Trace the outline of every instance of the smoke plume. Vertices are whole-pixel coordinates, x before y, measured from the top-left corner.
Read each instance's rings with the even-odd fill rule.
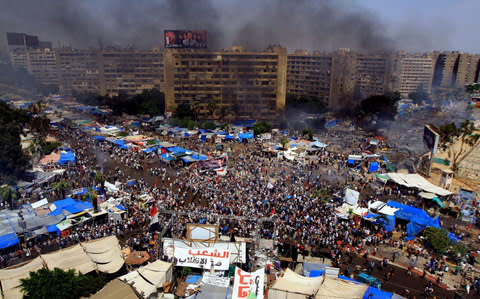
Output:
[[[376,17],[357,5],[353,0],[318,1],[310,0],[245,0],[241,1],[225,0],[136,0],[105,0],[101,1],[87,0],[41,0],[4,0],[0,12],[0,21],[2,50],[6,49],[5,32],[25,32],[29,34],[38,35],[41,40],[51,40],[55,46],[71,46],[80,48],[106,46],[134,46],[138,48],[150,48],[154,46],[163,46],[163,29],[174,29],[208,30],[208,40],[209,48],[214,50],[235,45],[241,45],[250,50],[262,50],[271,44],[279,44],[291,50],[299,48],[329,51],[340,47],[365,50],[382,50],[395,48],[397,39],[387,36],[384,30],[385,26],[378,21]]]

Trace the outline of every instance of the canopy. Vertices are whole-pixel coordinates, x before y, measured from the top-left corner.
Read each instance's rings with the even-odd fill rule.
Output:
[[[43,262],[41,258],[37,257],[29,262],[18,267],[7,269],[0,269],[0,279],[4,296],[7,298],[22,298],[23,296],[19,287],[20,285],[20,279],[28,278],[30,272],[34,272],[42,268],[43,268]]]
[[[76,162],[75,158],[75,154],[72,151],[68,150],[62,150],[60,154],[60,157],[57,163],[61,165],[65,165],[70,163],[74,163]]]
[[[95,294],[89,297],[91,299],[138,299],[138,297],[135,293],[131,286],[126,283],[121,281],[118,279],[114,279],[108,283],[99,291]]]
[[[116,236],[110,236],[108,237],[84,243],[82,243],[83,248],[90,258],[97,266],[98,270],[102,272],[111,274],[117,272],[124,265],[123,255],[120,247],[119,242]]]
[[[17,237],[16,233],[10,233],[0,236],[0,249],[6,248],[17,244],[19,243],[18,237]]]
[[[247,133],[239,133],[238,136],[240,139],[250,139],[254,138],[254,134],[253,133],[249,133],[249,132]]]
[[[442,196],[447,196],[452,194],[452,192],[435,185],[431,183],[423,177],[417,174],[411,174],[391,173],[387,173],[387,176],[397,184],[411,188],[417,188],[424,191],[436,194]]]
[[[305,298],[314,295],[317,291],[322,282],[323,277],[317,277],[311,278],[302,276],[294,272],[287,268],[283,277],[277,279],[268,292],[268,298],[286,298],[286,294],[294,294],[303,295],[306,297],[298,297],[301,298]]]
[[[172,264],[159,260],[156,261],[147,265],[120,277],[119,278],[120,280],[125,282],[132,286],[136,291],[144,296],[144,298],[148,298],[157,291],[157,290],[164,282],[172,280]]]
[[[370,286],[365,293],[363,297],[363,299],[391,299],[393,294],[391,293],[380,290],[371,286]]]
[[[47,267],[51,270],[55,268],[59,268],[65,270],[74,269],[84,274],[88,273],[96,269],[95,265],[90,258],[85,252],[80,244],[74,246],[66,249],[60,250],[53,253],[42,255],[42,257],[45,262]]]
[[[314,299],[344,298],[355,299],[362,299],[364,294],[368,287],[366,284],[359,284],[359,283],[332,277],[325,277],[323,282],[319,285],[318,290]]]

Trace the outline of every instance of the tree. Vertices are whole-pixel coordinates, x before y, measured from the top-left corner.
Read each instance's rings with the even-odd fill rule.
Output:
[[[449,123],[442,125],[439,129],[441,137],[440,144],[441,150],[447,151],[452,162],[452,170],[456,172],[458,169],[458,164],[475,148],[480,145],[480,136],[474,127],[474,123],[469,120],[465,120],[458,128],[455,123]]]
[[[82,297],[89,297],[90,295],[95,293],[105,285],[106,281],[104,275],[93,276],[95,275],[84,275],[81,273],[76,274],[74,269],[66,271],[56,268],[53,270],[49,270],[46,268],[42,268],[35,272],[30,272],[29,277],[20,280],[20,289],[23,294],[23,298],[28,299],[60,298],[69,299],[76,299]]]
[[[305,136],[307,135],[309,141],[313,141],[313,132],[312,128],[308,127],[309,128],[304,128],[302,131],[302,135]]]
[[[214,100],[210,100],[207,105],[207,108],[210,114],[212,119],[214,118],[214,116],[217,106]]]
[[[66,194],[67,186],[66,182],[64,181],[60,181],[52,183],[52,187],[55,192],[56,192],[57,196],[60,196],[61,194],[61,199],[64,199]]]
[[[428,99],[430,95],[429,94],[423,87],[423,85],[421,85],[414,91],[409,93],[408,96],[415,104],[421,104],[426,100]]]
[[[216,129],[216,124],[213,122],[207,122],[203,124],[203,128],[205,129],[212,130]]]
[[[360,119],[369,116],[377,115],[379,118],[388,119],[393,119],[397,112],[394,100],[387,96],[383,95],[374,95],[376,96],[371,96],[361,101],[360,105],[358,108],[358,116]]]
[[[105,183],[106,179],[104,175],[101,173],[96,173],[94,179],[94,180],[96,184],[100,184],[102,193],[105,198],[106,198],[105,187]]]
[[[0,187],[0,195],[3,200],[3,201],[7,202],[10,207],[13,207],[14,202],[13,201],[17,199],[17,194],[13,188],[7,185],[3,185],[5,186]]]
[[[94,213],[98,213],[99,209],[98,208],[98,202],[97,198],[98,196],[96,191],[92,189],[89,190],[89,195],[88,195],[90,199],[91,203],[92,204]]]
[[[273,126],[268,123],[263,121],[261,121],[253,124],[252,128],[254,132],[254,135],[257,136],[261,134],[266,133],[271,131],[272,127]]]
[[[281,144],[283,149],[285,150],[285,146],[287,145],[289,141],[287,137],[284,136],[280,141]]]
[[[199,112],[200,112],[200,102],[198,101],[193,101],[190,106],[194,114],[195,118],[195,122],[197,121]]]
[[[172,114],[173,119],[174,118],[183,119],[191,119],[194,115],[194,114],[190,105],[182,103],[183,104],[179,104],[174,110]]]
[[[446,253],[450,246],[452,245],[448,236],[448,232],[445,229],[441,228],[427,227],[425,231],[425,236],[427,241],[435,251],[438,254],[442,254]]]

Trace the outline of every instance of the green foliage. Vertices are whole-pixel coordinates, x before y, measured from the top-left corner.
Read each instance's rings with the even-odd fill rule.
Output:
[[[43,154],[47,155],[51,153],[58,148],[61,144],[60,142],[46,142],[42,140],[40,142],[41,150]]]
[[[53,189],[57,194],[58,197],[62,199],[66,198],[65,197],[66,191],[68,186],[66,182],[64,181],[59,181],[57,182],[53,182],[51,185]]]
[[[149,145],[155,145],[156,144],[156,140],[154,139],[151,139],[147,140],[146,144]]]
[[[186,127],[190,130],[196,129],[195,128],[196,124],[193,120],[189,120],[188,118],[187,122],[187,126]]]
[[[216,124],[212,122],[205,122],[207,123],[203,123],[203,128],[206,129],[211,130],[215,130],[216,128]]]
[[[308,127],[309,128],[304,128],[302,131],[302,135],[305,136],[307,136],[309,141],[313,141],[313,132],[312,128]]]
[[[79,93],[75,95],[77,101],[86,105],[104,106],[105,105],[112,109],[113,113],[117,115],[126,114],[132,115],[147,114],[152,116],[157,115],[164,114],[165,108],[165,101],[164,94],[157,89],[152,89],[145,90],[140,94],[129,96],[122,92],[113,97],[105,96],[100,96],[94,93]]]
[[[396,106],[395,105],[395,101],[391,98],[385,95],[374,95],[362,100],[358,108],[358,117],[361,119],[367,116],[371,116],[376,115],[380,118],[387,119],[393,119],[397,112]]]
[[[53,271],[43,268],[35,272],[30,272],[29,277],[19,280],[21,281],[20,288],[23,294],[23,298],[28,299],[62,298],[67,299],[76,299],[82,297],[88,297],[102,288],[107,283],[104,275],[84,275],[80,273],[77,275],[74,270],[70,270],[66,271],[56,268]]]
[[[288,138],[284,136],[280,141],[280,145],[281,144],[283,149],[285,149],[285,147],[288,143],[289,142]]]
[[[408,95],[409,99],[414,100],[412,101],[416,104],[421,104],[426,100],[428,99],[430,95],[429,94],[423,87],[421,84],[415,91],[409,93]]]
[[[30,119],[25,111],[11,109],[5,102],[0,102],[0,184],[5,183],[12,184],[16,183],[16,180],[23,174],[28,162],[27,156],[23,153],[20,142],[20,134],[24,125],[30,121]]]
[[[220,126],[220,130],[225,131],[227,131],[228,133],[229,129],[229,124],[225,123],[222,123]]]
[[[480,83],[473,83],[465,86],[465,91],[470,94],[474,93],[478,93],[480,90]]]
[[[4,186],[0,187],[0,197],[5,201],[11,206],[12,206],[14,201],[18,198],[17,194],[13,189],[13,188],[7,185],[2,185]]]
[[[36,131],[42,135],[46,135],[48,132],[50,128],[50,121],[47,117],[43,116],[44,117],[33,117],[30,122],[30,125],[32,129]]]
[[[272,125],[266,122],[262,121],[258,122],[255,122],[257,123],[253,124],[252,128],[254,132],[254,135],[257,136],[264,133],[270,132],[272,129]]]
[[[452,245],[448,236],[448,232],[445,229],[441,228],[427,227],[425,231],[425,236],[427,241],[435,251],[438,254],[443,254],[447,252],[447,251],[450,247]]]
[[[174,110],[172,114],[173,119],[174,118],[181,119],[192,119],[194,116],[192,109],[189,104],[181,103],[183,104],[179,104]]]
[[[319,113],[326,112],[327,108],[327,104],[318,97],[308,96],[302,96],[291,94],[287,94],[286,99],[286,105],[287,113],[289,109],[290,110],[299,110],[310,113]]]
[[[212,118],[213,118],[216,110],[217,106],[215,102],[216,101],[210,100],[207,105],[207,108]]]

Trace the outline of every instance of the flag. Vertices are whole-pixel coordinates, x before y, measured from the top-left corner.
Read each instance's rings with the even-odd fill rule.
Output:
[[[270,217],[271,217],[275,214],[275,210],[273,208],[270,213]]]
[[[158,217],[158,212],[156,206],[157,205],[153,205],[153,206],[150,211],[150,215],[151,219],[150,225],[155,224],[153,223],[157,223],[159,222]]]

